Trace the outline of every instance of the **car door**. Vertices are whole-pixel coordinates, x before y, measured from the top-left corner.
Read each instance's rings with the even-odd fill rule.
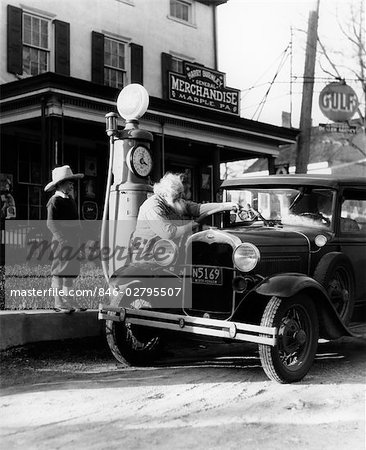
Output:
[[[341,198],[339,225],[339,242],[341,251],[349,258],[353,267],[355,280],[355,296],[356,302],[362,300],[366,300],[366,207],[366,189],[356,188],[344,188]]]

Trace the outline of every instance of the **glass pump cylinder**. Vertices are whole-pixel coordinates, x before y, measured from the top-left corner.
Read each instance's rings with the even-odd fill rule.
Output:
[[[117,121],[118,116],[116,113],[112,112],[107,114],[106,113],[105,119],[106,117],[106,132],[109,137],[114,136],[116,135],[118,130]]]

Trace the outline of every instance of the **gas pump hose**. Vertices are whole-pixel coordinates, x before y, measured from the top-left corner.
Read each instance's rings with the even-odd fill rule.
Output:
[[[112,182],[112,170],[114,155],[114,137],[110,135],[110,150],[108,171],[105,200],[104,205],[102,221],[101,232],[101,250],[107,246],[108,248],[109,243],[106,243],[107,227],[108,221],[109,205],[110,189]],[[109,285],[108,263],[107,260],[108,259],[103,257],[101,252],[101,260],[103,272],[106,280]]]

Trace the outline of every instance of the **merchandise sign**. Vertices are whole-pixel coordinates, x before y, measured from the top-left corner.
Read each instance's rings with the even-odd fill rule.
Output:
[[[335,122],[345,122],[351,119],[357,109],[359,104],[357,96],[353,89],[343,82],[334,82],[327,85],[321,92],[319,98],[319,106],[323,114],[329,119]]]
[[[181,102],[207,108],[232,114],[239,115],[239,108],[240,90],[225,87],[225,74],[202,66],[184,61],[184,74],[169,72],[169,99],[174,101]]]

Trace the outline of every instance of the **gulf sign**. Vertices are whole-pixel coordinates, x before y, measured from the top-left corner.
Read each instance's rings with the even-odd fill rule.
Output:
[[[327,85],[321,92],[319,98],[319,106],[323,114],[329,119],[335,122],[345,122],[351,119],[358,108],[359,102],[356,94],[352,88],[344,83],[338,82],[334,82]]]

